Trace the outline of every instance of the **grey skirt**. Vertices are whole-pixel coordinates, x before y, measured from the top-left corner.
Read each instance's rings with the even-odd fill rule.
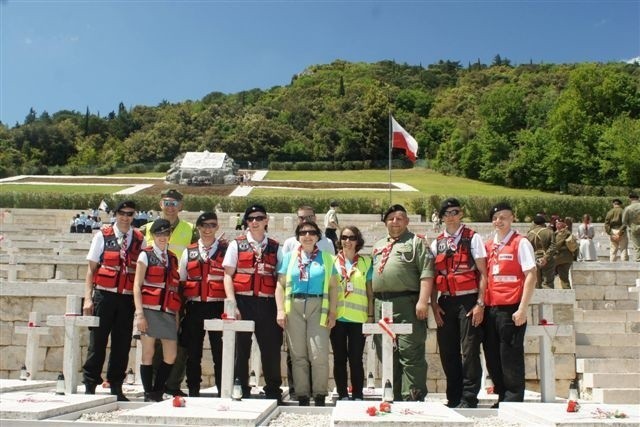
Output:
[[[147,309],[145,307],[144,311],[144,315],[148,325],[147,334],[145,335],[159,339],[177,340],[177,328],[175,315],[160,311]]]

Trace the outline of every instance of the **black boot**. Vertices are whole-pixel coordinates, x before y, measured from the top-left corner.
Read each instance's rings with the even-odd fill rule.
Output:
[[[314,402],[315,406],[326,406],[326,396],[322,395],[316,395],[314,398]]]
[[[122,385],[120,384],[115,384],[111,382],[111,395],[115,395],[117,397],[117,401],[129,401],[129,400],[124,394],[122,390]]]
[[[309,406],[310,402],[310,401],[309,397],[305,396],[298,396],[298,402],[299,406]]]
[[[189,388],[188,396],[191,397],[200,397],[200,389],[198,388]]]
[[[146,402],[157,401],[154,397],[152,392],[153,376],[153,365],[144,365],[140,364],[140,378],[143,386],[144,392],[144,401]]]
[[[153,387],[153,392],[158,401],[163,401],[162,397],[166,384],[166,382],[170,374],[173,364],[168,364],[163,361],[159,366],[157,371],[156,376]]]
[[[88,395],[93,395],[95,394],[96,384],[94,383],[85,383],[85,394]]]

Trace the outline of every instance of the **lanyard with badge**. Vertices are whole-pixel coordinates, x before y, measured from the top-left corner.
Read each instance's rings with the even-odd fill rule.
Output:
[[[491,274],[495,276],[500,274],[500,268],[498,262],[498,257],[500,252],[509,241],[513,235],[515,231],[511,230],[498,244],[494,241],[490,258],[490,262],[492,263],[492,270]]]
[[[338,255],[338,260],[340,267],[341,276],[345,285],[345,298],[354,290],[354,286],[350,279],[353,274],[356,270],[357,265],[360,255],[356,254],[352,263],[348,271],[346,265],[346,259],[343,252],[341,250]]]

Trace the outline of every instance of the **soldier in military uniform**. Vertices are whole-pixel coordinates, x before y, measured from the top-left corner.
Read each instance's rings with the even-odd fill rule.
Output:
[[[624,210],[622,220],[623,225],[627,228],[629,234],[629,238],[634,246],[635,252],[635,261],[640,263],[640,203],[638,195],[634,193],[629,194],[630,203]]]
[[[623,262],[628,260],[628,239],[626,233],[626,226],[622,220],[624,211],[621,199],[614,199],[612,202],[614,207],[607,212],[604,223],[605,232],[609,235],[610,241],[610,261],[612,262],[616,261],[618,251],[620,251],[620,258]]]
[[[537,267],[537,283],[536,288],[554,289],[555,267],[554,258],[556,254],[556,250],[555,235],[553,230],[545,226],[545,220],[544,216],[538,214],[534,217],[533,226],[528,232],[527,237],[534,249]]]

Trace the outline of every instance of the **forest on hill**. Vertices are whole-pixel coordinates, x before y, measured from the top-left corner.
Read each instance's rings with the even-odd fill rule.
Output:
[[[151,164],[164,169],[178,154],[188,151],[223,151],[241,163],[320,161],[336,163],[367,160],[371,165],[387,166],[389,129],[389,111],[419,143],[419,158],[436,171],[512,187],[563,191],[570,184],[640,187],[640,65],[636,63],[523,64],[516,66],[496,55],[492,64],[468,64],[447,60],[425,66],[383,61],[376,63],[354,63],[338,60],[330,64],[314,65],[293,76],[289,85],[227,94],[212,92],[199,99],[176,103],[163,102],[156,106],[126,106],[121,103],[117,109],[105,115],[76,111],[40,112],[34,105],[21,124],[0,124],[0,177],[21,174],[97,173],[106,175],[125,165]]]

